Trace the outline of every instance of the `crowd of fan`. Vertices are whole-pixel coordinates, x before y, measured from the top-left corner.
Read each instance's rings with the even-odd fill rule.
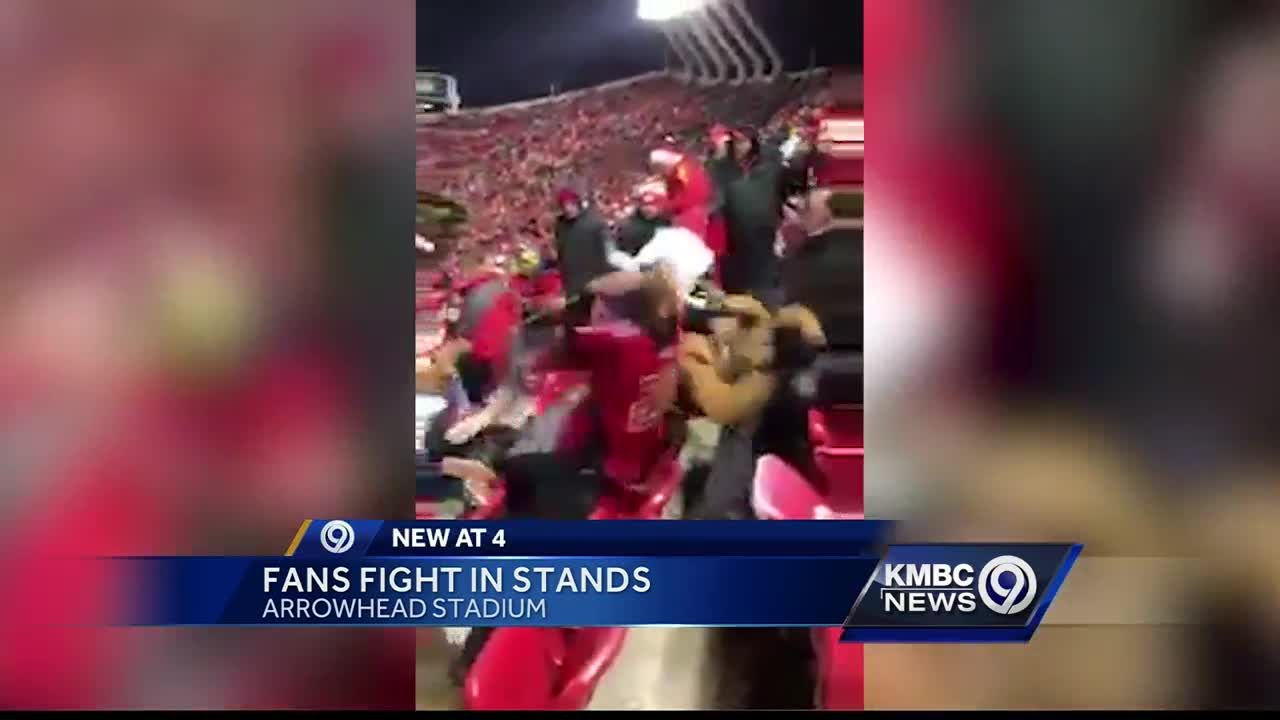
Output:
[[[549,209],[556,186],[571,175],[592,188],[605,212],[619,212],[642,161],[640,149],[658,141],[666,134],[693,128],[706,121],[700,106],[689,101],[689,89],[663,77],[624,87],[586,93],[567,100],[456,120],[418,130],[418,186],[456,200],[468,208],[472,219],[457,245],[468,252],[478,245],[506,246],[515,241],[545,243],[550,241]]]
[[[826,91],[821,82],[785,83],[780,86],[743,86],[719,97],[666,77],[653,77],[569,95],[563,100],[551,100],[483,114],[466,115],[419,127],[417,141],[417,186],[455,200],[468,209],[470,218],[466,226],[440,246],[448,248],[434,265],[447,270],[463,255],[481,253],[496,261],[509,256],[524,243],[544,250],[552,242],[554,192],[569,181],[589,192],[600,214],[613,223],[630,213],[633,188],[645,179],[644,160],[647,150],[672,137],[688,150],[703,155],[707,128],[715,121],[733,125],[758,123],[763,132],[779,136],[823,102]]]

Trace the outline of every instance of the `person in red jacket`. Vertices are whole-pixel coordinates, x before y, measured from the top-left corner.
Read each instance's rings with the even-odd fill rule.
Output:
[[[641,486],[668,442],[667,416],[676,396],[677,300],[665,279],[653,272],[618,272],[595,279],[588,288],[592,296],[590,321],[565,328],[560,360],[588,373],[586,401],[563,420],[562,441],[554,450],[516,453],[506,458],[499,471],[507,483],[508,512],[511,516],[565,519],[585,519],[601,495],[626,494]]]
[[[591,371],[591,399],[596,408],[603,454],[601,468],[615,491],[626,491],[640,486],[668,440],[665,416],[675,401],[677,381],[675,350],[678,334],[676,319],[678,301],[663,278],[647,273],[615,273],[594,281],[592,288],[599,298],[591,325],[575,327],[569,345]]]
[[[563,287],[558,270],[547,266],[537,249],[529,245],[525,245],[519,250],[514,261],[515,273],[511,278],[512,286],[522,299],[526,310],[535,314],[549,312],[563,306]]]
[[[671,146],[666,146],[652,151],[649,158],[652,171],[666,182],[667,190],[667,208],[673,224],[691,230],[706,242],[708,235],[710,206],[714,197],[714,187],[702,163],[690,154],[683,153]]]
[[[587,400],[554,422],[559,440],[556,448],[511,453],[494,468],[505,482],[506,517],[569,520],[587,520],[602,496],[632,493],[640,486],[671,440],[666,419],[677,393],[678,375],[675,350],[678,340],[677,301],[665,279],[655,273],[617,272],[594,279],[581,302],[590,305],[590,321],[566,327],[559,357],[589,372]],[[476,628],[468,635],[466,644],[449,669],[455,684],[462,685],[466,673],[493,632],[489,628]],[[460,442],[479,431],[481,424],[464,420],[465,430],[450,442]]]
[[[511,366],[510,359],[515,350],[523,315],[523,302],[506,275],[497,269],[485,267],[482,262],[473,261],[464,273],[457,290],[462,299],[460,314],[453,334],[468,341],[471,347],[470,352],[458,361],[458,370],[471,402],[479,402],[502,381]]]

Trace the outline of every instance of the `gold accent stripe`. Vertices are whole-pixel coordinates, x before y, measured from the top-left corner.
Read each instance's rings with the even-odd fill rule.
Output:
[[[288,557],[293,556],[310,525],[312,520],[308,519],[303,521],[301,525],[287,549],[284,556]]]

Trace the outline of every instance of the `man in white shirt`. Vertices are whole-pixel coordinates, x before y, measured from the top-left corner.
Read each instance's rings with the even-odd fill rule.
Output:
[[[633,256],[616,249],[610,252],[609,261],[615,268],[625,271],[635,271],[662,266],[675,285],[680,297],[686,297],[698,282],[711,268],[714,262],[714,254],[696,233],[681,227],[659,228],[651,240]]]

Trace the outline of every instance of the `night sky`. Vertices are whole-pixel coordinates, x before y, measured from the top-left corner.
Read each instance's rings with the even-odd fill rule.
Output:
[[[666,41],[656,29],[636,18],[636,0],[417,0],[417,65],[456,76],[464,106],[490,105],[546,95],[552,82],[567,91],[662,68]],[[816,53],[817,64],[862,67],[862,0],[747,0],[757,20],[778,49],[789,69],[802,69],[809,64],[811,47]]]

